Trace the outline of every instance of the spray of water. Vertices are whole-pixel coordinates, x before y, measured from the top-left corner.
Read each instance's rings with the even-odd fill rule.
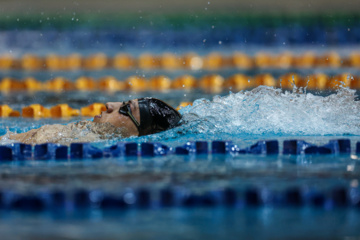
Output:
[[[223,97],[215,96],[212,101],[204,99],[196,100],[193,105],[182,109],[183,120],[184,124],[180,128],[180,132],[191,133],[195,134],[199,133],[210,134],[251,134],[262,135],[266,134],[287,135],[360,135],[360,102],[354,100],[356,96],[355,91],[347,88],[341,88],[334,94],[324,97],[296,90],[291,92],[284,92],[280,89],[264,86],[260,86],[250,91],[235,93],[231,93],[227,96]]]

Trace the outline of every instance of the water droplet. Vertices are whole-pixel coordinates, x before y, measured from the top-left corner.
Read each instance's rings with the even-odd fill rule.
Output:
[[[136,198],[134,194],[129,192],[123,195],[125,196],[123,198],[125,203],[126,202],[128,204],[134,204],[136,200]]]

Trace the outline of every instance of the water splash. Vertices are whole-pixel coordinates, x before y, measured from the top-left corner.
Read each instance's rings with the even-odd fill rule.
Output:
[[[180,132],[197,134],[201,133],[214,135],[215,134],[249,134],[262,135],[266,134],[287,135],[360,135],[360,102],[354,100],[356,96],[355,91],[347,88],[340,88],[336,93],[326,97],[314,95],[310,93],[304,93],[300,91],[294,92],[284,92],[280,89],[265,86],[261,86],[250,91],[235,93],[231,93],[227,96],[223,97],[215,96],[212,101],[204,99],[196,100],[193,105],[182,109],[184,125],[176,130]]]

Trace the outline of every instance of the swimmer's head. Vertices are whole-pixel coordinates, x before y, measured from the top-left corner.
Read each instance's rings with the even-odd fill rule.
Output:
[[[106,103],[107,110],[100,115],[94,117],[94,122],[104,123],[108,122],[117,127],[121,128],[124,137],[135,136],[142,136],[157,133],[174,127],[178,125],[181,118],[181,115],[172,107],[159,99],[153,98],[141,98],[128,101],[129,102],[110,102]]]

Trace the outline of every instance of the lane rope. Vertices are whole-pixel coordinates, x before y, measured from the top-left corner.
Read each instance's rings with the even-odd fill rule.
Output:
[[[113,76],[107,76],[96,79],[86,76],[82,76],[72,81],[63,77],[56,77],[50,80],[42,81],[29,77],[20,80],[8,77],[4,77],[0,82],[0,91],[4,92],[19,91],[27,91],[31,92],[42,91],[60,92],[67,91],[108,91],[112,92],[121,91],[134,91],[138,92],[145,91],[165,91],[175,89],[191,90],[192,89],[201,89],[208,92],[216,93],[225,90],[239,91],[248,89],[263,85],[288,89],[293,89],[293,86],[306,88],[310,90],[331,90],[341,87],[348,87],[354,89],[360,89],[360,76],[345,73],[333,76],[321,73],[312,74],[307,76],[302,76],[298,74],[289,72],[277,78],[267,73],[250,76],[239,73],[226,78],[218,74],[213,74],[207,75],[197,78],[191,75],[183,75],[172,79],[163,75],[155,76],[149,79],[138,76],[131,76],[124,80],[120,80]]]
[[[11,55],[0,55],[0,69],[5,70],[13,69],[18,70],[34,71],[45,70],[53,71],[68,70],[68,71],[81,69],[90,70],[117,69],[121,70],[132,69],[161,69],[174,70],[179,69],[198,70],[202,69],[213,70],[224,68],[237,68],[242,69],[265,68],[308,68],[321,67],[330,68],[353,67],[360,67],[360,52],[356,52],[343,56],[336,52],[329,52],[322,55],[310,51],[299,55],[289,52],[285,52],[278,54],[272,54],[264,52],[259,52],[252,56],[246,54],[241,52],[235,52],[230,55],[226,55],[216,52],[212,52],[205,56],[201,56],[195,53],[187,53],[183,55],[177,55],[170,53],[164,53],[160,55],[155,55],[148,53],[144,53],[137,57],[124,53],[119,53],[114,56],[108,56],[102,52],[87,56],[82,56],[76,53],[65,55],[49,54],[45,56],[39,56],[32,54],[26,54],[18,58]]]

